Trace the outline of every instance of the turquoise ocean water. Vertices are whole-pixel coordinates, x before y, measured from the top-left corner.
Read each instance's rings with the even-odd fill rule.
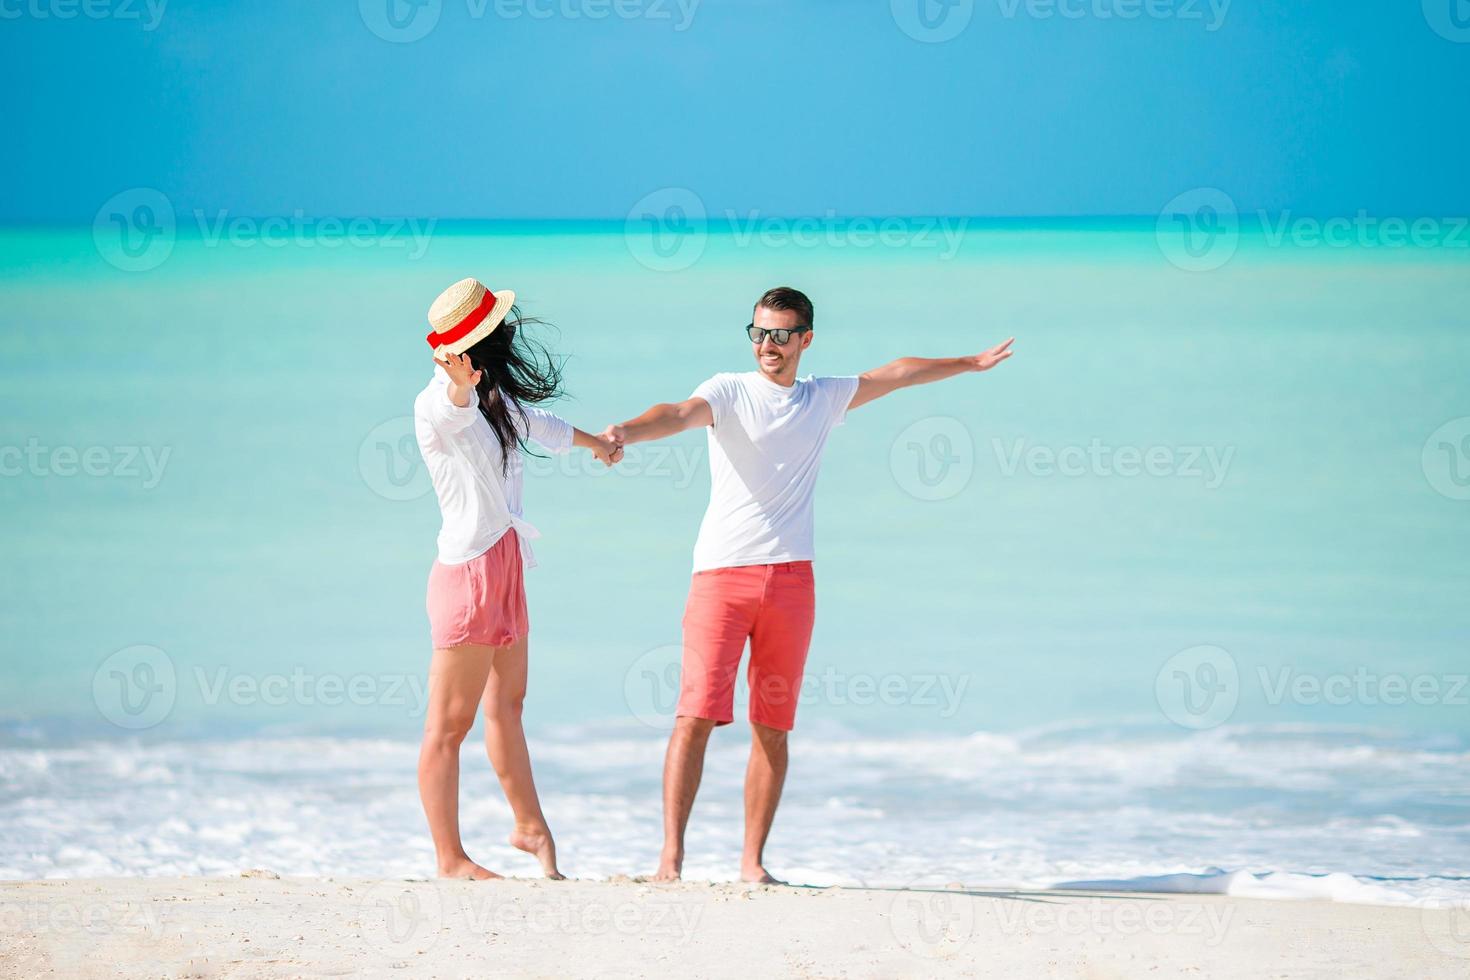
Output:
[[[514,289],[566,363],[565,417],[590,430],[684,395],[712,373],[751,366],[741,327],[764,288],[789,282],[814,297],[818,330],[803,371],[854,374],[898,356],[968,354],[1015,334],[1017,356],[993,372],[901,393],[854,412],[830,442],[818,492],[818,623],[773,860],[808,881],[951,879],[1051,883],[1184,872],[1300,876],[1341,897],[1470,896],[1470,498],[1470,249],[1450,238],[1431,247],[1301,246],[1247,225],[1230,253],[1187,251],[1151,221],[1091,223],[897,223],[882,243],[846,228],[813,236],[701,228],[669,243],[618,224],[378,226],[353,243],[318,225],[295,237],[180,229],[168,245],[129,250],[104,227],[0,231],[0,505],[5,522],[0,611],[0,875],[202,872],[264,862],[285,873],[421,873],[429,867],[411,776],[428,642],[422,599],[438,518],[407,424],[413,396],[429,376],[423,311],[440,288],[467,274]],[[702,434],[689,433],[601,473],[581,457],[533,461],[526,496],[540,567],[529,574],[533,668],[527,716],[550,814],[573,874],[648,870],[656,852],[658,764],[692,544],[709,488]],[[691,874],[733,874],[744,735],[740,723],[719,739],[691,838]],[[484,818],[483,851],[514,871],[521,856],[497,847],[504,809],[478,759],[467,784],[467,828]]]

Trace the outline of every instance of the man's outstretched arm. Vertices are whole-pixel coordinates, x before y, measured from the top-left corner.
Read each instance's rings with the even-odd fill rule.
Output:
[[[849,410],[860,406],[899,389],[943,380],[960,374],[988,370],[1011,356],[1014,337],[978,355],[950,358],[931,358],[904,357],[860,375],[858,389],[848,406]]]
[[[713,424],[713,414],[707,401],[703,398],[696,397],[677,403],[666,403],[655,405],[637,417],[618,425],[611,425],[602,433],[620,444],[657,440],[689,429]]]

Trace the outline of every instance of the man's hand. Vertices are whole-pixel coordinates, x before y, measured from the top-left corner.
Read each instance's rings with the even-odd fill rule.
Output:
[[[973,364],[972,371],[984,371],[990,369],[1011,356],[1012,352],[1010,348],[1016,338],[1012,337],[982,353],[971,358]]]

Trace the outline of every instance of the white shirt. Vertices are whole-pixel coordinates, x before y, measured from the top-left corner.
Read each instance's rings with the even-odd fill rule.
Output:
[[[517,531],[523,560],[527,568],[535,564],[528,540],[541,536],[522,516],[523,457],[518,446],[511,449],[506,472],[502,472],[500,442],[480,411],[474,393],[468,406],[461,408],[450,401],[448,374],[436,365],[433,378],[414,400],[415,435],[439,502],[443,522],[438,537],[438,560],[445,564],[461,564],[487,552],[512,526]],[[573,428],[558,416],[532,406],[523,406],[525,421],[523,435],[554,453],[566,453],[572,448]]]
[[[694,570],[809,560],[814,558],[813,495],[824,448],[831,429],[844,421],[847,408],[858,388],[858,377],[800,378],[788,389],[755,372],[719,374],[699,385],[692,395],[708,402],[714,419],[707,436],[711,475],[711,495],[694,550]]]

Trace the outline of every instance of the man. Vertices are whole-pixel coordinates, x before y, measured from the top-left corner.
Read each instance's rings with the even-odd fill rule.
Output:
[[[801,357],[814,341],[812,303],[802,292],[780,286],[762,295],[747,327],[757,371],[719,374],[699,385],[686,401],[659,405],[603,433],[624,444],[660,439],[697,426],[707,426],[712,495],[694,549],[694,573],[685,613],[681,692],[664,768],[664,844],[656,881],[677,880],[683,866],[685,829],[701,779],[704,756],[712,728],[733,721],[734,680],[747,639],[752,647],[748,671],[753,739],[745,786],[745,835],[740,877],[749,882],[780,883],[764,868],[763,853],[787,770],[787,735],[793,725],[814,618],[813,545],[813,493],[827,436],[850,410],[896,390],[990,368],[1011,356],[1011,339],[977,356],[937,359],[905,357],[856,377],[796,377]]]

